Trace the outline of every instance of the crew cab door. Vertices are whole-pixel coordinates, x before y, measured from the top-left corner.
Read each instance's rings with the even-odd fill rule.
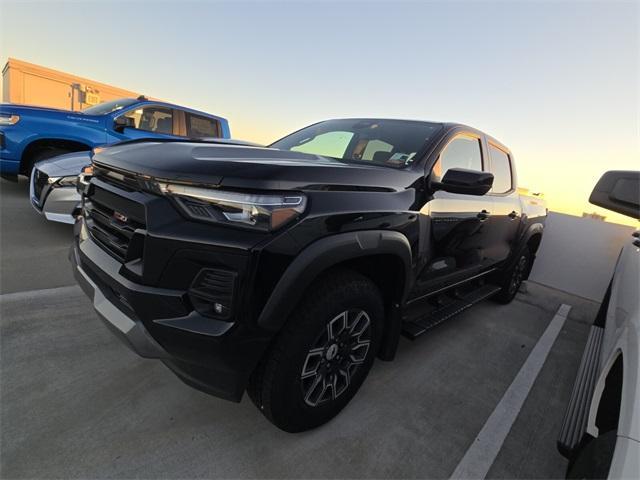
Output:
[[[109,142],[114,142],[118,141],[142,138],[179,138],[184,131],[183,112],[164,105],[145,104],[131,109],[113,118],[124,117],[130,118],[132,127],[117,128],[112,125],[107,131],[110,137]]]
[[[489,170],[494,176],[493,186],[489,194],[493,204],[491,238],[487,245],[487,254],[495,264],[506,260],[510,255],[513,249],[517,247],[516,243],[522,216],[522,205],[516,189],[515,171],[511,154],[503,147],[489,139],[487,142],[489,162]]]
[[[420,296],[474,275],[480,272],[493,262],[488,253],[493,225],[492,214],[492,197],[488,195],[470,195],[436,190],[420,210],[423,236],[426,243],[421,249],[420,267],[416,287],[415,296]],[[486,149],[483,143],[483,138],[480,134],[463,132],[454,135],[440,151],[434,165],[427,175],[427,183],[438,182],[443,178],[449,168],[460,168],[479,171],[485,170],[486,158]]]

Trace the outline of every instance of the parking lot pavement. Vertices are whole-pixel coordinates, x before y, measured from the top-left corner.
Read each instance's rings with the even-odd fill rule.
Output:
[[[73,284],[74,280],[67,258],[68,249],[72,239],[72,226],[48,221],[34,211],[29,202],[27,178],[21,178],[19,184],[0,179],[0,293],[6,293],[47,288]]]
[[[0,380],[2,440],[1,470],[3,478],[276,477],[370,477],[441,478],[450,476],[523,365],[562,302],[573,306],[550,354],[489,473],[489,478],[563,478],[566,461],[555,451],[555,440],[596,304],[531,283],[512,304],[504,306],[487,301],[446,322],[414,342],[403,341],[394,363],[377,362],[360,392],[335,420],[313,431],[294,435],[279,431],[264,419],[246,397],[241,404],[229,403],[190,389],[159,362],[141,359],[113,337],[92,312],[90,304],[77,287],[2,295],[0,330],[2,373]]]

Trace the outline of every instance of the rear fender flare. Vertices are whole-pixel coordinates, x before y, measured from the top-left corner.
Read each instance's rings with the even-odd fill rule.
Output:
[[[522,236],[519,247],[520,249],[524,248],[532,237],[537,234],[542,235],[543,233],[544,227],[542,223],[535,223],[527,227],[527,228]]]
[[[521,253],[528,244],[531,238],[535,235],[542,235],[543,233],[544,227],[542,223],[535,223],[527,227],[527,228],[521,237],[516,248],[513,251],[511,256],[503,268],[503,271],[507,271],[514,266],[520,256]],[[534,252],[530,252],[531,256],[531,263],[532,265],[536,255]],[[529,272],[527,272],[527,278],[528,276]]]

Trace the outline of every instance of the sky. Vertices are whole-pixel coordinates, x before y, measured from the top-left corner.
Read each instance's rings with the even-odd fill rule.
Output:
[[[515,155],[519,185],[544,194],[550,209],[580,216],[584,211],[603,213],[609,221],[637,225],[632,219],[589,205],[587,199],[600,174],[613,169],[640,170],[640,1],[565,2],[539,1],[524,2],[344,1],[211,1],[155,2],[51,1],[43,2],[0,0],[0,63],[14,57],[229,118],[233,137],[268,143],[296,129],[323,119],[361,116],[461,122],[485,131],[507,145]]]

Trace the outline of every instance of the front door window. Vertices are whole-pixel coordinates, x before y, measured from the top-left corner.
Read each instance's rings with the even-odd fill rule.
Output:
[[[435,181],[440,181],[448,169],[453,168],[462,168],[472,170],[482,171],[482,156],[480,142],[478,138],[465,135],[454,138],[445,148],[441,153],[432,171],[432,179]]]

